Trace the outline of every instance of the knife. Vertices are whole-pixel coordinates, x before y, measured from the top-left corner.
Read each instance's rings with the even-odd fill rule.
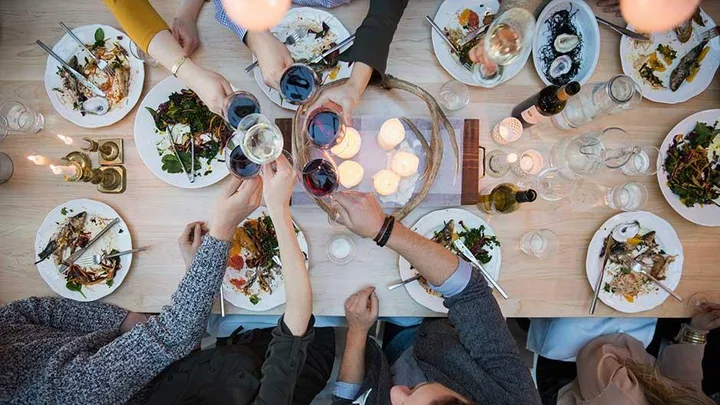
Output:
[[[594,296],[590,308],[589,312],[592,316],[595,310],[598,299],[601,286],[605,271],[605,267],[610,256],[610,252],[613,238],[612,239],[612,235],[608,235],[605,244],[605,249],[602,267],[600,267],[597,282],[594,291]]]
[[[393,290],[398,288],[415,281],[419,279],[422,276],[419,274],[412,277],[389,286],[388,285],[388,290],[392,291]]]
[[[78,72],[74,69],[59,56],[43,43],[39,40],[36,40],[36,43],[52,57],[55,59],[67,70],[83,85],[95,94],[102,97],[106,97],[106,94],[84,76]]]
[[[175,147],[174,140],[172,133],[172,128],[174,128],[174,125],[166,130],[166,134],[168,138],[169,142],[169,146],[173,153],[176,158],[180,164],[190,183],[194,183],[195,180],[188,170],[185,166],[178,153]],[[192,158],[191,164],[194,170],[194,155]]]
[[[596,16],[596,20],[622,35],[628,36],[630,38],[643,41],[648,41],[651,39],[646,36],[625,28],[612,23],[602,18]]]
[[[353,42],[355,38],[356,34],[354,33],[323,53],[319,56],[311,60],[309,64],[314,64],[319,62],[332,53],[341,48]]]
[[[71,255],[60,267],[59,272],[64,273],[70,265],[77,261],[89,248],[115,225],[120,222],[120,219],[116,217],[91,239],[83,248],[76,252]]]
[[[461,54],[459,50],[453,43],[445,34],[442,29],[438,26],[430,16],[426,16],[426,20],[431,26],[440,36],[448,45],[454,53],[459,54]]]
[[[463,48],[478,36],[483,33],[489,28],[490,24],[486,24],[468,33],[463,39],[460,43],[458,47]]]
[[[504,299],[508,299],[508,295],[500,285],[496,282],[479,262],[468,248],[464,244],[460,239],[456,239],[453,243],[457,250],[479,270],[489,283],[493,285]]]

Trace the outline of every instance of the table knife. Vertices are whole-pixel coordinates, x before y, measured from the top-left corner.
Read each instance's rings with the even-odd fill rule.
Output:
[[[59,270],[63,274],[67,268],[76,261],[98,240],[106,233],[115,225],[120,222],[120,218],[115,218],[108,224],[99,232],[81,249],[72,254],[67,260],[62,263]]]
[[[438,26],[430,16],[426,16],[426,20],[431,26],[449,46],[453,52],[459,55],[460,51],[445,34],[442,29]]]
[[[500,285],[496,282],[479,262],[468,248],[464,244],[460,239],[456,239],[453,243],[456,248],[459,252],[477,268],[491,285],[493,285],[504,299],[508,299],[508,295]]]
[[[647,36],[633,31],[617,25],[610,22],[602,18],[596,16],[596,20],[622,35],[628,36],[630,38],[643,41],[647,41],[651,40]]]
[[[468,33],[463,39],[460,43],[459,46],[460,48],[464,48],[467,44],[474,40],[478,36],[483,33],[488,29],[490,24],[486,24]]]
[[[612,237],[610,234],[605,241],[605,252],[602,265],[599,270],[599,273],[596,285],[594,291],[594,295],[591,304],[589,312],[592,316],[595,310],[598,299],[601,286],[605,271],[605,267],[610,256],[610,252],[612,244]]]
[[[37,39],[36,43],[52,57],[55,59],[77,79],[82,85],[86,87],[92,92],[97,95],[102,97],[106,97],[106,94],[84,76],[73,68],[58,55],[55,53],[41,41]]]
[[[388,285],[388,290],[392,291],[393,290],[398,288],[415,281],[419,279],[422,276],[419,274],[412,277],[389,286]]]
[[[334,46],[329,49],[325,51],[319,56],[311,60],[309,64],[314,64],[319,62],[335,51],[353,42],[355,38],[356,34],[354,33]]]

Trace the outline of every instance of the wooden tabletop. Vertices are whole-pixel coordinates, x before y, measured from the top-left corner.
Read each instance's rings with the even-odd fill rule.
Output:
[[[74,27],[92,23],[118,25],[110,13],[97,0],[73,0],[62,2],[27,0],[0,3],[0,93],[21,99],[45,114],[46,128],[35,135],[12,134],[0,144],[0,150],[10,155],[16,167],[11,181],[0,186],[0,304],[31,296],[54,295],[33,265],[35,234],[45,215],[54,207],[74,198],[90,198],[107,203],[118,211],[128,224],[136,245],[151,245],[150,251],[136,255],[125,283],[104,300],[135,311],[158,312],[167,303],[185,272],[176,242],[187,221],[210,219],[215,196],[223,183],[200,190],[177,189],[156,178],[141,162],[132,137],[136,109],[117,124],[101,129],[81,129],[56,114],[44,90],[43,78],[47,57],[34,43],[37,38],[53,45],[63,34],[58,21]],[[584,265],[588,242],[601,224],[615,213],[608,209],[578,212],[566,202],[537,201],[508,216],[488,216],[472,206],[464,207],[488,220],[503,245],[503,261],[499,280],[510,296],[509,300],[498,299],[504,315],[511,317],[586,317],[592,295]],[[308,238],[316,315],[343,315],[343,300],[365,284],[377,286],[383,316],[437,316],[413,301],[403,288],[390,292],[384,287],[398,279],[398,256],[390,250],[375,247],[371,241],[356,240],[358,252],[353,263],[340,267],[327,262],[324,248],[334,230],[327,225],[326,216],[318,207],[296,208],[292,214]],[[120,195],[102,194],[89,184],[68,184],[51,175],[48,168],[35,166],[25,158],[34,153],[57,159],[75,149],[56,140],[57,133],[79,140],[84,136],[96,138],[121,137],[125,140],[126,165],[129,177],[127,191]],[[683,244],[685,257],[683,273],[677,292],[684,298],[701,291],[720,292],[720,228],[701,227],[684,220],[663,199],[654,176],[638,179],[648,187],[650,197],[646,209],[671,222]],[[423,17],[435,14],[438,0],[413,0],[407,9],[392,43],[387,72],[413,82],[436,96],[442,84],[451,79],[435,59],[430,40],[430,30]],[[202,46],[193,57],[203,65],[226,76],[234,85],[258,95],[264,111],[273,118],[293,116],[270,102],[243,68],[252,60],[249,50],[230,32],[215,22],[213,3],[207,3],[198,19]],[[628,131],[639,145],[660,143],[674,125],[694,112],[720,107],[720,80],[717,76],[705,92],[682,104],[668,105],[645,101],[635,110],[601,119],[583,131],[618,125]],[[471,104],[452,116],[480,119],[481,145],[494,149],[489,133],[493,125],[508,115],[513,107],[543,86],[530,60],[517,77],[495,89],[471,89]],[[424,109],[418,99],[395,92],[369,89],[354,113],[399,116]],[[560,237],[560,254],[541,262],[518,251],[519,236],[529,229],[551,228]],[[600,26],[601,41],[600,60],[590,81],[603,81],[621,72],[618,35]],[[507,148],[520,151],[530,148],[546,153],[560,134],[553,130],[535,130]],[[368,6],[368,0],[357,0],[332,12],[352,31],[360,24]],[[654,310],[636,316],[680,317],[688,314],[684,305],[670,299]],[[170,73],[161,68],[147,68],[143,95]],[[159,12],[170,22],[179,1],[156,1]],[[705,10],[716,21],[720,21],[720,2],[704,1]],[[618,185],[628,179],[618,173],[596,180],[607,185]],[[434,208],[421,206],[404,221],[409,225]],[[596,316],[627,316],[600,304]],[[498,183],[497,179],[484,178],[482,187]],[[227,304],[229,313],[243,312]],[[500,180],[516,181],[512,174]],[[589,1],[599,16],[603,13]],[[270,313],[282,313],[282,306]],[[604,16],[617,23],[619,18]]]

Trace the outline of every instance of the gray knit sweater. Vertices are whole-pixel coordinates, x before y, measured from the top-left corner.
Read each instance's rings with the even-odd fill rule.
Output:
[[[0,309],[0,404],[121,404],[130,401],[143,401],[141,389],[171,363],[188,355],[198,343],[203,332],[226,266],[229,243],[217,240],[208,235],[171,300],[159,315],[151,317],[147,323],[137,325],[129,332],[119,336],[119,328],[128,311],[111,305],[97,302],[83,303],[57,298],[31,298],[14,302]]]

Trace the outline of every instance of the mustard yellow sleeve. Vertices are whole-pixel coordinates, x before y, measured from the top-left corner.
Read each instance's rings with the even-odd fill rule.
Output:
[[[169,29],[167,24],[151,5],[148,0],[103,0],[104,4],[108,7],[118,21],[122,28],[127,34],[142,50],[146,51],[152,39],[158,32]]]

